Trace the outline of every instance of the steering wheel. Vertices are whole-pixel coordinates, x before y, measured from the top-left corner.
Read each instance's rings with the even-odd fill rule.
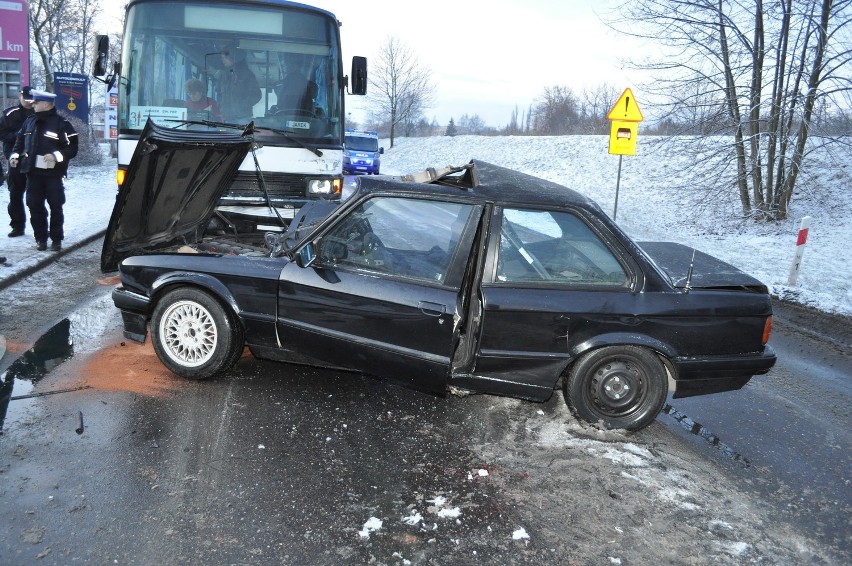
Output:
[[[302,108],[291,107],[287,107],[283,108],[279,107],[274,111],[273,116],[288,115],[301,116],[309,118],[313,118],[315,117],[313,112]]]
[[[372,232],[366,232],[362,238],[361,255],[372,255],[379,251],[384,249],[384,245],[379,238]]]

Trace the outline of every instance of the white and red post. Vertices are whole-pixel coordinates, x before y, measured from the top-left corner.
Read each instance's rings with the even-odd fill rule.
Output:
[[[788,279],[788,285],[792,286],[796,285],[797,280],[803,256],[809,230],[811,216],[806,216],[802,218],[798,235],[796,251],[793,263],[791,266]]]

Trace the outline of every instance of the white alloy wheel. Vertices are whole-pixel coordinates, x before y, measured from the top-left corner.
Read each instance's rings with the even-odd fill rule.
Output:
[[[170,305],[164,313],[159,322],[159,331],[164,351],[176,364],[190,368],[198,367],[208,362],[216,352],[218,340],[218,330],[214,319],[210,312],[203,306],[196,302],[188,300],[181,300]]]

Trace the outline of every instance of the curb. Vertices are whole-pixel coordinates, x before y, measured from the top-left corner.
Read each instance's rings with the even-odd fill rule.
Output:
[[[42,269],[53,262],[67,254],[72,252],[104,236],[107,230],[102,230],[79,241],[69,246],[63,248],[59,252],[55,252],[46,257],[35,264],[12,275],[7,278],[0,280],[0,290],[2,290]]]

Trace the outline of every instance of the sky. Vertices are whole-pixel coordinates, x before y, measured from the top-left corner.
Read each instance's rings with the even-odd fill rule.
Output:
[[[388,0],[357,2],[350,0],[308,0],[304,2],[332,12],[342,24],[341,31],[345,69],[348,73],[353,55],[368,57],[368,70],[389,37],[396,37],[411,50],[423,67],[430,70],[436,87],[435,104],[425,112],[426,118],[445,126],[451,117],[457,121],[463,115],[479,115],[488,126],[503,127],[508,123],[515,108],[523,115],[547,86],[567,86],[578,92],[607,83],[619,91],[631,87],[641,108],[641,74],[622,65],[621,61],[650,48],[637,40],[617,34],[603,23],[624,0],[466,0],[462,1],[432,0],[427,3],[404,3]],[[363,121],[369,106],[363,96],[347,96],[347,110],[355,121]],[[105,0],[103,7],[108,21],[119,21],[124,2]]]
[[[360,3],[349,0],[315,0],[309,3],[334,13],[342,23],[341,32],[345,70],[354,54],[374,60],[389,36],[396,37],[409,47],[423,66],[431,70],[437,90],[436,104],[424,114],[430,120],[434,117],[442,125],[465,114],[478,114],[489,126],[502,127],[508,123],[515,107],[522,115],[547,86],[568,86],[579,93],[584,88],[608,83],[620,91],[630,86],[636,93],[637,72],[622,67],[620,60],[634,54],[639,42],[618,35],[601,21],[622,2],[610,0],[559,0],[468,0],[462,1],[438,0],[401,6],[399,2],[380,0]],[[358,97],[348,96],[347,109],[357,118],[365,106]]]

